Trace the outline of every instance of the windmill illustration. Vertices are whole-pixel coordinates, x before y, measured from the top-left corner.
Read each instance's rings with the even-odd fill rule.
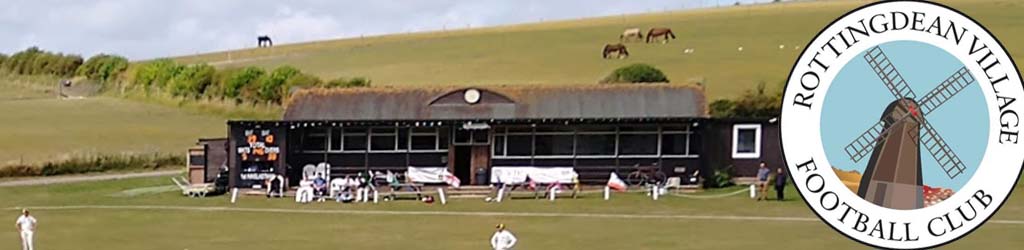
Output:
[[[863,57],[895,98],[886,108],[878,121],[844,148],[851,160],[858,162],[870,153],[870,157],[859,187],[858,195],[868,201],[884,207],[896,209],[914,209],[923,207],[922,173],[920,151],[921,147],[925,148],[951,180],[965,171],[965,165],[928,122],[925,117],[975,81],[974,77],[963,67],[958,70],[919,100],[918,98],[879,46],[873,47]]]

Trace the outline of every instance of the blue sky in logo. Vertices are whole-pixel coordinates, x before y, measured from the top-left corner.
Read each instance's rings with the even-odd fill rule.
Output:
[[[846,171],[855,170],[862,173],[870,159],[870,155],[855,163],[845,154],[844,147],[878,121],[886,106],[895,99],[863,58],[865,52],[858,55],[842,68],[830,87],[823,103],[821,121],[821,133],[826,155],[833,166]],[[925,117],[963,162],[966,167],[965,172],[954,179],[949,178],[926,149],[921,148],[921,159],[923,182],[927,185],[959,190],[970,178],[979,165],[987,146],[988,114],[985,99],[980,87],[976,81]],[[952,55],[937,47],[916,41],[896,41],[879,45],[902,75],[919,99],[964,65]]]

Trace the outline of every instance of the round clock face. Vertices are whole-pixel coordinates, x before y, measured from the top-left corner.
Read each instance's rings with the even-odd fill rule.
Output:
[[[479,91],[475,89],[469,89],[464,92],[464,99],[467,103],[474,104],[479,102],[481,97],[481,95]]]

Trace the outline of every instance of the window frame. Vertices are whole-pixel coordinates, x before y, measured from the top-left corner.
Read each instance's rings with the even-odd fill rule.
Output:
[[[761,157],[762,132],[762,124],[733,124],[731,152],[734,159],[757,159]],[[739,146],[739,134],[741,130],[754,130],[754,152],[738,152]]]
[[[699,145],[693,145],[695,132],[690,124],[660,124],[655,126],[656,130],[640,131],[621,131],[621,127],[625,126],[638,127],[643,127],[651,125],[602,125],[613,128],[609,130],[597,131],[584,128],[575,127],[570,131],[562,131],[554,132],[548,131],[538,132],[535,126],[528,127],[524,126],[504,126],[492,128],[491,158],[496,159],[598,159],[621,158],[697,158],[701,155],[693,153]],[[536,144],[538,135],[569,135],[573,135],[573,149],[571,155],[537,155]],[[581,155],[578,150],[581,135],[614,135],[613,155]],[[656,135],[656,154],[622,154],[620,149],[621,135]],[[666,134],[676,135],[681,134],[686,135],[685,150],[684,154],[667,154],[663,153],[662,143]],[[509,155],[509,136],[531,136],[531,155]],[[504,149],[502,154],[496,154],[495,149],[498,145],[498,137],[502,137],[500,146]],[[666,127],[681,128],[685,129],[673,129],[665,130]]]

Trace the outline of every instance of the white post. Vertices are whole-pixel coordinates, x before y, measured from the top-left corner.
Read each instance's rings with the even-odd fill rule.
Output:
[[[497,196],[497,201],[498,203],[502,202],[503,199],[505,186],[500,184]]]
[[[551,201],[555,201],[556,197],[556,194],[558,190],[558,187],[556,186],[554,187],[552,187],[549,192],[549,200]]]
[[[438,189],[437,187],[437,192],[438,192],[441,203],[443,205],[447,203],[446,196],[444,190],[444,189],[439,187]]]
[[[653,185],[651,190],[652,192],[652,197],[655,201],[659,199],[659,197],[660,191],[658,186],[657,185]]]
[[[756,197],[756,189],[754,184],[751,184],[749,187],[750,198],[752,198],[752,199]]]
[[[379,192],[376,190],[374,190],[373,193],[373,203],[376,204],[379,202]]]
[[[236,203],[237,196],[238,192],[238,188],[237,187],[232,189],[231,203],[233,204]]]
[[[610,187],[606,186],[604,188],[604,196],[603,196],[606,201],[610,199]]]

